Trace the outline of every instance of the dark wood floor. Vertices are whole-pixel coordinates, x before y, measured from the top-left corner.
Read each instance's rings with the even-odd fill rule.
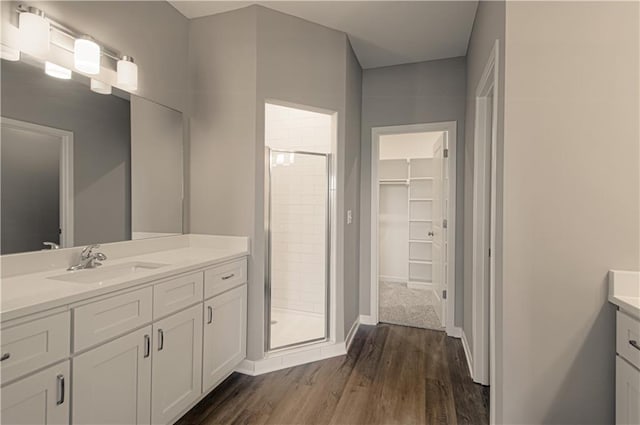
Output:
[[[308,364],[254,377],[234,373],[179,421],[178,425],[223,424],[233,423],[246,424],[488,424],[488,388],[473,383],[469,375],[462,346],[459,339],[449,338],[442,332],[391,325],[381,324],[377,326],[361,326],[347,355]]]

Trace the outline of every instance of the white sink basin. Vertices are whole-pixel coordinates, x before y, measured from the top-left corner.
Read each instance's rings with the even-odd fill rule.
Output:
[[[110,266],[101,266],[97,268],[74,271],[68,272],[64,274],[51,277],[47,279],[76,283],[100,283],[107,280],[118,278],[167,266],[167,264],[146,262],[131,262]]]

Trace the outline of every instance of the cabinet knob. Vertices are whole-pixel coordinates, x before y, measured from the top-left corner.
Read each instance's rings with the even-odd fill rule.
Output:
[[[10,353],[3,353],[1,357],[0,356],[0,361],[3,361],[9,359],[11,355]]]
[[[635,340],[630,340],[629,343],[631,346],[638,350],[640,350],[640,344]]]

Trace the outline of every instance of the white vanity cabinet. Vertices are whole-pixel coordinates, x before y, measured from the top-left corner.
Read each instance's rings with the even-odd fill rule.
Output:
[[[243,257],[206,268],[140,284],[125,290],[109,292],[58,308],[49,314],[43,312],[2,323],[2,360],[0,364],[2,375],[1,402],[1,424],[172,424],[235,369],[246,355],[247,280],[246,259]]]
[[[69,360],[58,364],[8,385],[2,388],[0,423],[8,425],[19,424],[41,424],[54,425],[69,424]]]
[[[72,418],[74,424],[148,424],[150,416],[151,374],[151,326],[147,326],[77,356],[73,360],[73,409]]]
[[[152,408],[151,423],[156,424],[167,424],[200,397],[202,390],[201,382],[202,360],[202,303],[156,322],[153,326],[155,340],[152,358]]]
[[[616,399],[616,424],[623,425],[640,424],[640,319],[619,310],[616,317]]]
[[[229,374],[246,356],[246,329],[247,307],[247,285],[243,285],[205,301],[204,309],[203,384],[204,391],[210,390]]]

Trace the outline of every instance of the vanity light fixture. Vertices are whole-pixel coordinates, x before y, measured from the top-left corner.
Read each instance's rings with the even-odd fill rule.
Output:
[[[127,90],[133,91],[137,90],[138,86],[138,70],[133,58],[129,56],[123,56],[117,63],[117,84],[121,87]]]
[[[100,67],[101,47],[90,37],[85,35],[79,38],[75,39],[74,46],[74,65],[77,70],[85,73],[94,75],[100,73]]]
[[[50,22],[47,20],[43,11],[34,7],[26,7],[23,12],[19,14],[19,25],[20,37],[22,45],[22,49],[33,55],[41,57],[46,56],[49,50],[50,42]]]
[[[112,93],[112,86],[101,81],[92,78],[90,82],[90,87],[92,91],[101,94],[105,94],[107,95]]]
[[[61,79],[71,79],[72,73],[70,69],[63,67],[48,61],[45,61],[45,73],[50,76]]]
[[[16,61],[20,60],[20,50],[2,44],[1,46],[0,44],[0,57],[5,60],[12,61]]]

